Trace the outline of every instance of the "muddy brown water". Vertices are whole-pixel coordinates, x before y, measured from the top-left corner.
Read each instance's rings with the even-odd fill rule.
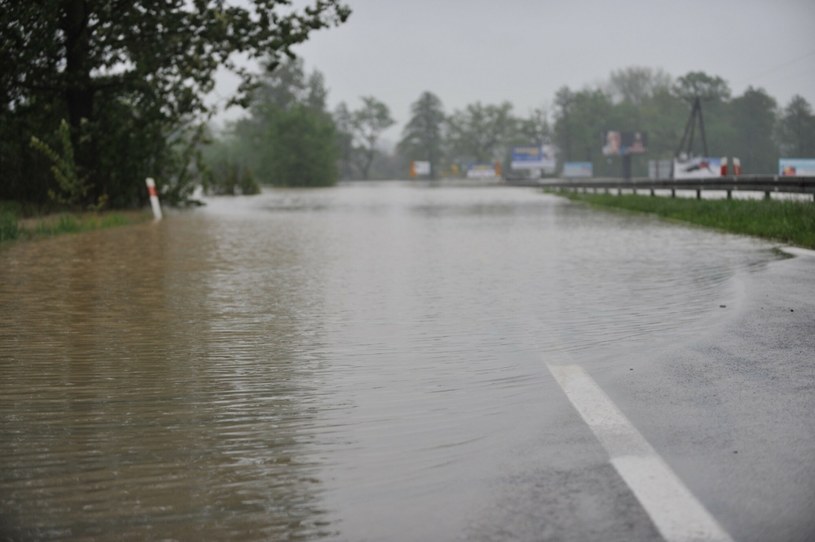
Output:
[[[659,222],[648,217],[595,211],[533,190],[502,187],[464,188],[381,182],[310,191],[276,190],[251,198],[216,199],[200,210],[170,214],[163,222],[0,246],[0,533],[19,539],[214,540],[338,539],[453,539],[474,527],[501,487],[523,478],[523,459],[537,454],[530,438],[547,430],[528,410],[552,387],[545,363],[566,359],[594,366],[614,363],[635,351],[687,340],[716,320],[721,307],[739,298],[737,274],[774,258],[767,243]]]

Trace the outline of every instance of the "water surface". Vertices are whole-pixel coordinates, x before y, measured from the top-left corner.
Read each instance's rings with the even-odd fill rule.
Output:
[[[0,532],[26,539],[163,539],[260,540],[293,539],[393,540],[454,539],[480,530],[480,514],[546,454],[546,396],[556,393],[545,363],[569,361],[597,368],[622,363],[635,352],[688,340],[721,318],[720,305],[738,302],[738,275],[771,259],[770,244],[661,222],[647,217],[594,211],[530,189],[498,187],[464,188],[384,183],[351,185],[313,191],[275,190],[253,198],[217,199],[195,212],[173,213],[162,222],[0,247]]]

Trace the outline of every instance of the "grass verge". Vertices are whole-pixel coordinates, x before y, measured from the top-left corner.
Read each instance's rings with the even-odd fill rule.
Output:
[[[83,232],[139,223],[149,220],[152,215],[146,211],[129,211],[86,213],[62,213],[21,219],[19,207],[12,202],[1,202],[0,207],[0,242],[19,240],[29,240],[65,234]]]
[[[815,249],[815,203],[808,201],[752,200],[699,200],[693,199],[624,195],[589,194],[567,192],[558,194],[574,201],[581,201],[592,205],[652,214],[669,219],[695,224],[727,232],[750,235],[809,249]]]

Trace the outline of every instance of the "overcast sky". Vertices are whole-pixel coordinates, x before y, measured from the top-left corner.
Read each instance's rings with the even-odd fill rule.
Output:
[[[345,0],[354,12],[343,26],[318,32],[295,50],[305,61],[307,70],[317,69],[325,75],[331,108],[343,100],[353,109],[359,106],[359,96],[372,95],[386,103],[399,124],[386,135],[392,140],[398,139],[412,103],[426,89],[440,96],[448,113],[477,101],[484,103],[512,102],[519,116],[541,105],[550,110],[555,91],[566,84],[574,90],[603,83],[611,71],[631,66],[661,68],[674,78],[696,70],[723,77],[737,96],[750,85],[763,87],[784,106],[795,93],[803,96],[815,107],[815,0]]]

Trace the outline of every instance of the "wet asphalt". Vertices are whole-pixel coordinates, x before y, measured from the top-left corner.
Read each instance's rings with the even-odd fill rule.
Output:
[[[735,303],[719,307],[721,317],[707,331],[685,344],[632,355],[632,359],[588,370],[598,383],[735,541],[815,541],[815,252],[789,248],[790,257],[772,262],[760,270],[743,273],[737,278],[741,292]],[[646,539],[651,537],[647,530],[640,533]],[[636,513],[629,521],[638,522]]]

